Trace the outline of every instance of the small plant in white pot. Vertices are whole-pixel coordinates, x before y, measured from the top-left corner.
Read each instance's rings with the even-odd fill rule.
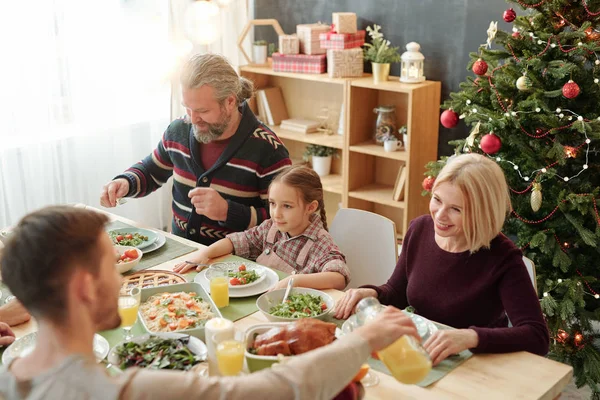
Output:
[[[308,157],[312,157],[312,167],[318,175],[322,177],[330,174],[331,168],[332,158],[336,153],[336,149],[334,148],[319,145],[309,144],[306,148],[304,154],[304,159],[308,161]]]
[[[267,63],[267,57],[268,53],[267,42],[264,40],[261,40],[253,42],[253,60],[255,64],[263,65]]]

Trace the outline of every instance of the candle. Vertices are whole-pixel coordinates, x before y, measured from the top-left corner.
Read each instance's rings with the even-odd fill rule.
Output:
[[[232,321],[221,318],[213,318],[206,323],[205,328],[205,341],[208,352],[208,370],[209,376],[220,376],[217,363],[216,350],[216,345],[213,338],[215,334],[223,335],[224,336],[229,335],[233,340],[234,332],[234,325]]]
[[[418,68],[414,66],[410,66],[408,75],[410,78],[417,78],[418,76]]]

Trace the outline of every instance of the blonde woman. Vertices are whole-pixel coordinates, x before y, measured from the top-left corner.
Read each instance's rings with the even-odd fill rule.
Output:
[[[493,353],[524,351],[545,355],[549,345],[549,333],[540,308],[539,301],[522,259],[522,252],[500,232],[511,207],[507,183],[500,167],[493,161],[484,156],[476,154],[464,154],[453,158],[441,171],[434,184],[429,208],[430,215],[413,219],[404,238],[401,255],[394,271],[387,283],[381,286],[367,285],[358,289],[349,290],[339,303],[336,310],[336,318],[348,318],[359,300],[366,297],[376,297],[383,303],[403,309],[410,305],[421,315],[432,320],[457,328],[456,330],[439,330],[423,344],[435,365],[451,355],[466,349],[476,352]],[[508,328],[508,317],[514,327]]]

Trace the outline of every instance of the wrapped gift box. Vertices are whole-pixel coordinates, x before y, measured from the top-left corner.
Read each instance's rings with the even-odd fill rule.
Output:
[[[319,35],[320,43],[321,48],[338,50],[345,49],[357,48],[362,46],[365,42],[366,33],[363,29],[353,34],[327,33],[323,33]]]
[[[319,34],[329,32],[331,28],[329,25],[318,23],[316,24],[305,24],[297,25],[297,34],[299,41],[300,53],[313,55],[326,53],[326,49],[321,48],[319,38]]]
[[[332,14],[334,29],[337,33],[344,33],[351,34],[357,32],[357,17],[355,13],[351,12],[337,12]]]
[[[299,38],[295,35],[280,35],[279,38],[279,50],[278,48],[279,53],[284,55],[295,54],[299,54]]]
[[[328,75],[333,78],[348,77],[359,77],[363,75],[364,68],[363,55],[363,50],[360,48],[352,48],[354,49],[331,50],[327,50],[327,63]]]
[[[285,55],[278,53],[273,53],[272,57],[273,65],[273,70],[277,72],[313,73],[318,74],[326,72],[327,68],[327,57],[325,54],[315,55],[302,54],[290,55]]]

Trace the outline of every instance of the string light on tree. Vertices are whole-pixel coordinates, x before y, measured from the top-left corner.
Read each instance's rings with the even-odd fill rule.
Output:
[[[577,149],[571,146],[564,146],[564,148],[565,156],[568,158],[575,158],[577,155]]]

